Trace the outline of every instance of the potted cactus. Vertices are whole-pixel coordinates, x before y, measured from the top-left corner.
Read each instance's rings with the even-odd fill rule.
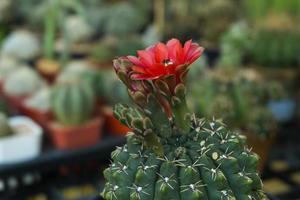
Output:
[[[40,43],[36,35],[33,33],[27,30],[17,30],[13,32],[3,41],[1,52],[3,55],[10,56],[18,60],[31,61],[39,55],[40,49]]]
[[[55,146],[60,149],[73,149],[88,146],[97,143],[101,137],[102,117],[94,117],[93,112],[95,108],[95,95],[92,86],[88,83],[80,79],[79,76],[70,76],[61,80],[52,88],[50,100],[51,109],[53,113],[55,120],[49,124],[49,129]]]
[[[42,130],[40,126],[39,126],[30,119],[26,117],[21,116],[13,117],[9,119],[2,113],[0,113],[0,164],[6,164],[19,162],[33,158],[37,156],[40,152],[41,148],[42,134]]]
[[[44,82],[36,72],[29,67],[27,66],[21,66],[20,69],[16,70],[15,72],[10,74],[5,80],[3,84],[3,94],[8,101],[12,106],[18,110],[20,110],[25,99],[30,96],[37,90],[46,85],[45,84]]]
[[[262,183],[257,173],[256,168],[259,157],[245,146],[246,138],[231,131],[222,123],[218,121],[197,118],[187,107],[185,94],[186,88],[186,77],[189,66],[202,54],[203,48],[191,41],[187,41],[183,47],[177,39],[172,39],[165,44],[159,43],[145,50],[138,51],[139,57],[130,56],[114,60],[114,66],[119,77],[128,88],[130,94],[137,107],[130,107],[119,103],[115,108],[114,113],[121,122],[128,125],[133,131],[127,135],[127,144],[116,149],[112,154],[112,163],[104,172],[106,183],[102,195],[106,200],[121,199],[153,199],[157,200],[176,199],[268,199],[262,191]]]

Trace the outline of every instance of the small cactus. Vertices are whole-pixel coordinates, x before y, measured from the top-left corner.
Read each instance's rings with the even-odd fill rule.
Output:
[[[13,134],[13,131],[10,126],[8,122],[8,120],[5,114],[1,112],[0,113],[0,139],[4,137],[5,137],[9,136]]]
[[[2,54],[14,57],[15,58],[21,60],[30,60],[38,56],[40,49],[40,43],[36,35],[26,30],[20,30],[13,32],[3,41],[2,50]]]
[[[2,55],[0,58],[0,81],[4,81],[8,76],[18,69],[19,65],[19,64],[14,58],[7,56]]]
[[[42,111],[46,111],[50,110],[50,90],[48,87],[44,87],[33,94],[32,96],[25,100],[25,105],[31,108],[33,108]]]
[[[9,95],[12,96],[26,96],[31,94],[37,90],[45,85],[40,76],[32,69],[26,66],[21,66],[20,69],[19,69],[7,77],[4,83],[3,88],[4,92]]]
[[[202,53],[203,49],[191,41],[185,42],[184,49],[178,40],[174,39],[165,44],[159,43],[139,53],[139,57],[129,56],[114,61],[114,66],[119,77],[128,88],[131,98],[138,107],[135,108],[120,104],[116,105],[114,113],[118,120],[133,130],[127,136],[127,144],[122,147],[118,147],[112,154],[112,163],[104,172],[106,183],[102,195],[107,200],[163,200],[170,199],[174,200],[187,199],[195,200],[202,199],[226,199],[237,200],[256,199],[263,200],[267,199],[262,191],[262,183],[256,170],[259,157],[245,146],[245,137],[229,130],[224,124],[217,120],[199,119],[187,109],[185,95],[185,81],[189,65],[195,61]],[[175,67],[176,71],[171,69]]]
[[[66,34],[67,34],[70,41],[75,43],[89,40],[93,33],[93,29],[92,28],[87,22],[84,18],[77,15],[72,15],[74,16],[68,16],[66,19],[65,23],[66,27],[65,28]]]
[[[294,66],[300,66],[300,60],[298,54],[296,53],[300,51],[299,43],[300,41],[300,32],[297,27],[297,23],[291,18],[289,16],[283,15],[278,16],[270,15],[264,21],[264,23],[260,24],[257,29],[255,29],[253,36],[253,43],[250,50],[250,54],[253,61],[258,64],[266,66],[271,66],[280,67],[285,66],[289,67]]]
[[[91,85],[84,81],[81,81],[79,77],[74,76],[73,79],[69,79],[62,82],[57,83],[52,89],[51,93],[50,102],[51,108],[56,118],[59,123],[66,126],[79,125],[84,123],[88,121],[91,117],[94,108],[95,102],[95,97],[94,92]]]

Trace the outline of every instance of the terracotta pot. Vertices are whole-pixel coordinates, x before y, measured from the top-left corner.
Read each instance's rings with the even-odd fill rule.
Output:
[[[20,112],[21,109],[23,105],[24,101],[27,97],[25,96],[11,96],[4,93],[3,94],[4,98],[6,99],[8,103],[12,108],[18,112]]]
[[[42,126],[42,128],[46,130],[46,132],[48,131],[48,127],[47,126],[52,118],[52,114],[51,111],[43,111],[30,107],[29,108],[26,104],[22,104],[20,110],[21,113],[29,117],[40,125]]]
[[[261,138],[258,137],[253,134],[248,133],[246,134],[245,134],[247,138],[247,143],[250,148],[257,154],[259,155],[260,159],[258,166],[258,169],[260,173],[262,173],[268,159],[269,154],[273,144],[274,144],[275,140],[275,135],[271,135],[270,137],[265,139]]]
[[[102,134],[102,129],[103,119],[99,117],[82,125],[76,126],[68,126],[70,127],[63,126],[55,122],[51,122],[48,127],[49,127],[50,134],[52,138],[54,146],[58,148],[59,149],[65,149],[63,150],[71,149],[75,149],[85,147],[96,144],[100,139]]]
[[[121,136],[125,136],[127,133],[127,132],[131,131],[131,129],[124,125],[119,122],[114,116],[111,108],[110,107],[106,107],[102,109],[105,117],[105,123],[104,128],[105,126],[105,131],[112,134]]]
[[[57,61],[53,60],[45,59],[41,58],[43,59],[39,59],[36,64],[36,67],[39,72],[49,83],[53,83],[55,81],[56,77],[58,74],[60,70],[60,65]]]

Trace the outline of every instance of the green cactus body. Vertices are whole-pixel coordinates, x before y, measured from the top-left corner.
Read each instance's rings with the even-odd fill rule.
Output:
[[[300,41],[300,33],[296,32],[291,32],[287,31],[287,32],[268,30],[260,30],[256,35],[254,39],[252,55],[254,60],[254,62],[268,66],[299,66],[299,57],[297,53],[300,49],[298,45]]]
[[[56,118],[61,124],[66,125],[78,125],[83,123],[90,119],[94,106],[95,100],[94,93],[92,87],[87,82],[83,81],[75,80],[62,83],[58,83],[51,92],[51,96],[50,100],[51,106]]]
[[[262,185],[256,170],[258,159],[257,155],[244,148],[245,138],[230,131],[222,124],[216,121],[209,122],[202,119],[195,118],[191,120],[191,132],[187,135],[180,135],[160,140],[163,145],[164,152],[161,156],[157,156],[154,152],[148,149],[138,140],[132,135],[128,136],[127,144],[123,147],[116,149],[112,154],[113,161],[109,168],[105,170],[104,174],[107,181],[103,193],[103,197],[108,200],[134,200],[147,200],[184,199],[188,200],[209,199],[235,199],[240,200],[249,199],[265,199],[264,195],[261,191]],[[141,130],[146,132],[148,129],[144,126]]]
[[[6,137],[12,135],[13,133],[12,129],[11,128],[8,123],[8,120],[5,114],[1,113],[0,114],[0,138]]]

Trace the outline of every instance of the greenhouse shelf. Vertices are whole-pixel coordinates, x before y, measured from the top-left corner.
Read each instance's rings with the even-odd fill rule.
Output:
[[[106,160],[110,157],[110,153],[114,150],[116,145],[117,146],[121,145],[125,142],[125,138],[112,136],[107,136],[100,141],[96,145],[85,148],[73,150],[59,150],[52,148],[54,147],[45,149],[41,155],[34,159],[15,164],[0,165],[0,179],[4,179],[13,176],[18,176],[28,172],[41,172],[50,170],[59,167],[63,165],[69,165],[73,164],[80,163],[90,160]]]

